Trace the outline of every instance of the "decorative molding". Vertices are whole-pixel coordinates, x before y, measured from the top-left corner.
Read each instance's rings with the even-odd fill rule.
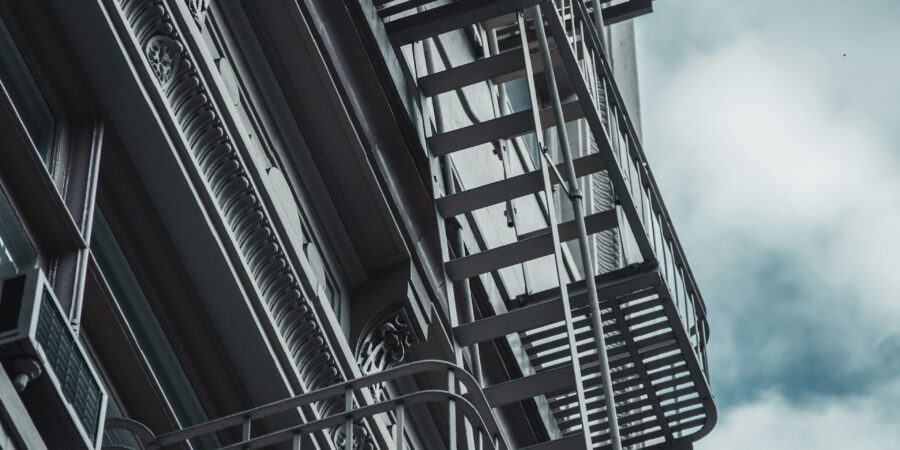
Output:
[[[222,120],[206,84],[173,21],[169,10],[163,0],[116,0],[132,37],[142,52],[160,86],[160,94],[172,113],[173,124],[181,131],[194,164],[214,199],[251,276],[287,347],[299,376],[309,390],[319,389],[341,381],[337,365],[310,304],[301,291],[299,272],[290,264],[270,218],[261,201],[261,197],[251,180],[244,162],[236,150],[236,141]],[[205,12],[208,6],[207,0],[192,1],[188,5],[193,14]],[[330,405],[317,405],[322,414]]]
[[[198,23],[198,24],[202,24],[204,22],[206,13],[210,5],[210,0],[187,0],[188,7],[194,18]]]
[[[376,447],[369,433],[368,429],[364,427],[361,423],[353,423],[353,449],[358,450],[375,450]],[[333,443],[336,449],[344,449],[346,440],[346,430],[342,425],[337,431],[333,433]]]

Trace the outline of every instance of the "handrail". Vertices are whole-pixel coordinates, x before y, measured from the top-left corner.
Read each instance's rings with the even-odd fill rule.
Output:
[[[316,402],[344,396],[351,392],[400,378],[430,372],[454,373],[455,379],[465,387],[467,393],[463,396],[443,390],[426,390],[370,405],[365,405],[349,412],[343,411],[324,418],[224,447],[224,449],[258,445],[269,445],[273,439],[291,435],[296,432],[314,432],[346,422],[348,418],[359,419],[388,411],[399,404],[411,404],[451,400],[458,403],[464,414],[490,436],[491,448],[498,450],[509,449],[480,385],[468,371],[450,362],[438,360],[423,360],[395,367],[391,369],[340,383],[312,392],[281,400],[199,424],[156,436],[141,424],[125,419],[109,419],[107,428],[119,428],[131,431],[147,446],[158,448],[183,442],[187,440],[244,424],[248,422],[292,410]]]
[[[350,420],[358,420],[395,410],[398,405],[407,406],[424,403],[434,403],[452,400],[456,403],[457,411],[461,412],[471,420],[477,420],[476,429],[480,431],[487,427],[478,412],[476,407],[463,396],[444,390],[424,390],[396,398],[358,408],[350,412],[342,412],[317,420],[292,427],[285,428],[268,434],[221,447],[220,450],[238,450],[262,448],[290,440],[295,434],[312,433],[326,429],[340,426]],[[498,450],[491,435],[488,440],[488,448]]]
[[[665,223],[678,252],[679,262],[689,269],[688,263],[679,239],[672,225],[672,221],[664,202],[659,193],[659,189],[648,163],[640,141],[638,137],[632,120],[617,84],[612,74],[612,70],[606,57],[605,51],[599,43],[599,37],[593,28],[588,27],[590,39],[589,43],[602,57],[600,61],[600,67],[604,76],[610,83],[610,90],[617,106],[621,111],[625,129],[633,146],[629,146],[632,155],[642,163],[643,169],[647,174],[646,178],[656,199],[657,206],[665,219]],[[689,270],[688,274],[692,289],[701,299],[700,303],[704,318],[706,315],[706,307],[694,278],[693,272]],[[582,2],[574,1],[577,6],[577,13],[580,19],[589,23],[588,12]]]
[[[630,174],[625,184],[628,204],[640,209],[638,217],[644,236],[635,236],[639,244],[647,238],[668,287],[673,293],[672,298],[687,331],[696,335],[694,349],[703,364],[703,372],[708,378],[708,366],[706,354],[709,327],[706,315],[705,305],[686,257],[645,156],[602,46],[583,3],[576,0],[542,0],[545,8],[554,13],[547,16],[553,31],[562,33],[558,40],[564,59],[574,59],[576,63],[567,63],[567,69],[576,67],[574,74],[567,70],[568,76],[581,78],[572,82],[581,83],[588,93],[593,95],[598,88],[597,84],[602,83],[610,109],[609,126],[604,127],[605,138],[617,140],[615,147],[610,144],[616,165],[623,174]],[[587,102],[597,111],[593,96],[578,96],[581,102]],[[589,64],[588,68],[577,67],[577,62],[585,58]],[[567,14],[564,20],[556,4],[561,4]],[[588,87],[588,78],[595,83],[594,87]],[[571,42],[572,37],[579,44],[577,49]],[[575,55],[587,51],[580,59]],[[683,298],[679,286],[685,289]],[[624,155],[621,145],[627,147]],[[683,299],[684,307],[677,305]],[[585,74],[583,70],[596,71]]]

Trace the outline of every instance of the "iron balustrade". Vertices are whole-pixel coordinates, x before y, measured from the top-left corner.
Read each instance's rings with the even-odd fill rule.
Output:
[[[220,450],[237,450],[261,448],[292,441],[295,449],[299,448],[300,436],[307,435],[328,430],[336,430],[351,423],[381,414],[395,413],[398,418],[395,434],[395,448],[403,450],[405,441],[403,429],[405,410],[414,405],[428,403],[444,403],[453,402],[461,416],[473,427],[476,441],[485,449],[496,450],[506,450],[510,448],[501,433],[491,409],[479,384],[469,372],[449,362],[437,360],[423,360],[395,367],[382,372],[358,378],[315,391],[246,410],[197,425],[157,435],[142,424],[133,420],[117,418],[106,420],[106,429],[122,429],[131,432],[144,448],[155,450],[186,443],[192,439],[232,429],[241,428],[241,441],[222,446]],[[329,416],[255,437],[251,435],[253,421],[296,410],[313,403],[344,400],[365,389],[406,378],[410,379],[430,373],[445,373],[453,382],[449,389],[426,389],[365,405],[358,406]],[[458,424],[448,426],[448,435],[454,435]],[[457,394],[456,382],[465,389],[466,394]]]
[[[708,378],[708,364],[706,350],[709,330],[705,305],[642,147],[615,80],[605,52],[584,2],[572,0],[545,0],[542,4],[545,17],[563,60],[569,80],[575,87],[583,109],[590,109],[607,117],[607,125],[600,123],[590,125],[593,129],[599,124],[606,136],[598,145],[614,156],[614,161],[605,161],[619,170],[609,170],[623,207],[632,210],[634,214],[625,214],[645,261],[657,265],[692,342],[692,346]],[[631,223],[636,216],[638,224]],[[623,192],[627,194],[628,198],[622,198]]]

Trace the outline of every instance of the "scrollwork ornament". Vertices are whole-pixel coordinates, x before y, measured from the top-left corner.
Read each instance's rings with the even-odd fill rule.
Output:
[[[188,0],[188,7],[195,20],[199,23],[203,23],[205,16],[210,4],[210,0]]]
[[[413,333],[403,314],[398,314],[391,320],[379,326],[376,331],[376,335],[384,344],[384,348],[387,355],[390,359],[391,363],[395,364],[401,362],[405,359],[406,348],[411,347],[413,338]]]
[[[376,323],[362,341],[357,354],[357,359],[363,372],[369,374],[385,370],[405,360],[407,349],[411,347],[415,339],[414,332],[410,326],[404,313],[395,311],[384,320]]]

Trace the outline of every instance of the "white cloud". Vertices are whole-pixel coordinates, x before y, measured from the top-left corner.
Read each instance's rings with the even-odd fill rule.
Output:
[[[897,425],[897,411],[885,411],[879,403],[870,398],[860,398],[836,400],[828,398],[798,407],[776,393],[766,393],[758,401],[733,409],[723,420],[709,437],[695,445],[696,450],[804,450],[808,449],[827,450],[863,449],[868,450],[895,450],[900,448],[900,429]]]
[[[877,317],[900,319],[900,285],[889,264],[900,251],[900,179],[894,175],[898,165],[886,134],[851,111],[840,109],[809,77],[790,69],[790,57],[750,37],[733,43],[711,55],[695,58],[672,76],[647,113],[651,160],[658,166],[664,190],[692,237],[701,242],[724,241],[725,247],[706,247],[717,250],[728,249],[728,242],[739,244],[735,250],[783,250],[799,258],[808,279],[861,294],[859,301],[872,302]],[[715,264],[718,270],[740,270],[734,266]],[[717,255],[733,261],[741,255],[727,254]]]
[[[645,147],[711,311],[713,388],[725,402],[719,427],[698,449],[900,448],[897,384],[900,380],[900,280],[900,175],[900,61],[894,48],[900,40],[900,2],[877,0],[853,2],[698,0],[687,2],[657,2],[657,12],[639,22],[639,67],[641,74]],[[883,383],[895,383],[888,396]]]

